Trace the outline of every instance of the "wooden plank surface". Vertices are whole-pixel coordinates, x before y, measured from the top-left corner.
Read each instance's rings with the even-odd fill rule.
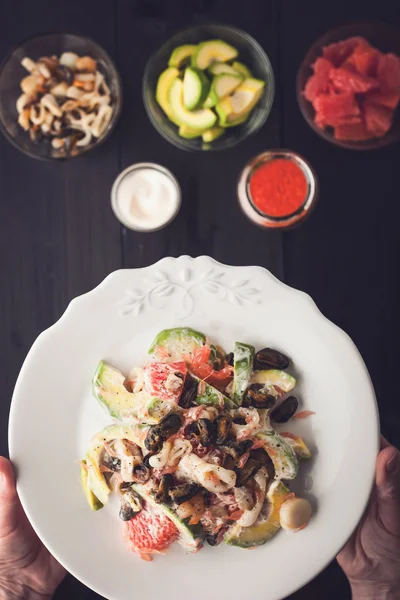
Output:
[[[0,143],[0,267],[2,287],[0,298],[0,369],[3,393],[0,405],[1,428],[0,452],[7,453],[6,424],[13,386],[23,359],[37,334],[57,320],[73,297],[92,288],[115,268],[145,266],[165,256],[209,254],[220,261],[233,264],[260,264],[286,282],[311,294],[323,312],[352,336],[366,361],[377,390],[384,434],[399,445],[400,441],[400,411],[394,400],[391,373],[395,372],[398,290],[395,268],[399,252],[397,167],[399,146],[378,152],[360,153],[339,150],[319,139],[304,121],[298,109],[295,94],[295,77],[302,57],[315,38],[329,28],[350,19],[378,18],[399,24],[400,16],[396,0],[338,2],[328,5],[312,0],[246,0],[245,5],[227,0],[79,0],[56,4],[48,0],[19,0],[18,11],[12,2],[1,4],[0,60],[21,39],[43,31],[69,31],[89,35],[106,48],[118,63],[124,86],[124,105],[118,129],[104,146],[83,158],[58,164],[37,162],[19,153],[1,136]],[[177,28],[208,21],[230,23],[248,31],[259,41],[270,57],[277,80],[277,95],[269,121],[255,137],[222,154],[189,154],[175,148],[158,135],[146,117],[141,95],[141,82],[146,60]],[[243,217],[236,202],[236,178],[244,163],[258,151],[278,146],[291,148],[305,155],[316,169],[321,182],[321,202],[312,218],[299,228],[283,234],[258,230]],[[164,231],[152,234],[137,234],[120,227],[111,212],[109,194],[114,178],[122,168],[139,161],[156,161],[172,169],[182,185],[183,205],[178,219]],[[335,562],[309,585],[290,597],[297,600],[351,598],[347,582]],[[56,600],[100,597],[69,576],[56,593]]]

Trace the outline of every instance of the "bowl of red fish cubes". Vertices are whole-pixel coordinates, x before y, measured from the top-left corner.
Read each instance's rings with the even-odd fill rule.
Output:
[[[355,149],[373,149],[400,140],[400,32],[389,25],[372,23],[345,26],[328,33],[315,43],[308,53],[299,71],[297,83],[297,92],[299,104],[304,117],[316,132],[326,139],[340,146]]]

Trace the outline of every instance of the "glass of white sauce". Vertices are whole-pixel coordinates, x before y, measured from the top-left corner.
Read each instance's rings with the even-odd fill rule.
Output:
[[[168,225],[176,216],[179,211],[181,203],[181,192],[179,184],[174,175],[167,169],[155,163],[137,163],[127,168],[118,176],[113,185],[111,195],[111,202],[114,213],[120,222],[129,229],[142,232],[156,231]]]

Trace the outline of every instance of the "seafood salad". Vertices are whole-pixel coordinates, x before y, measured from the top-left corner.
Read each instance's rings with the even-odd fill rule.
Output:
[[[163,331],[157,335],[149,350],[150,361],[144,367],[134,367],[127,376],[102,360],[98,366],[93,379],[93,395],[114,422],[93,437],[84,459],[80,463],[82,487],[91,509],[97,511],[106,504],[111,494],[119,498],[119,513],[128,547],[148,561],[155,553],[164,553],[175,540],[190,552],[197,552],[205,542],[212,546],[222,543],[243,548],[251,548],[266,543],[281,528],[296,532],[306,526],[311,516],[310,503],[289,490],[289,482],[297,477],[300,461],[311,458],[311,454],[302,438],[288,432],[277,432],[274,425],[313,414],[309,411],[297,412],[298,400],[291,394],[297,380],[288,373],[289,359],[279,351],[267,348],[258,351],[248,343],[236,342],[232,353],[226,354],[222,348],[212,343],[204,334],[189,328],[176,328]]]
[[[44,56],[35,61],[28,57],[22,59],[21,64],[29,74],[21,80],[20,86],[22,93],[17,99],[18,123],[29,135],[31,140],[36,143],[51,142],[52,151],[60,155],[75,155],[84,147],[91,145],[104,134],[111,121],[113,110],[111,93],[104,76],[100,71],[96,60],[89,56],[79,56],[72,52],[65,52],[60,56]]]

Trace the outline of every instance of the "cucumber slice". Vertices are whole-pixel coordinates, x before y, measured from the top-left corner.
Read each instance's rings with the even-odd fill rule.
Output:
[[[236,342],[234,350],[234,374],[233,385],[232,400],[236,406],[241,406],[245,392],[250,382],[255,352],[255,347],[240,342]]]
[[[254,108],[261,97],[265,86],[265,82],[256,79],[248,78],[243,81],[240,86],[236,89],[232,95],[222,100],[217,104],[216,109],[218,115],[222,126],[231,124],[249,114]]]
[[[203,70],[209,67],[213,62],[226,62],[232,60],[237,57],[238,51],[232,46],[221,40],[211,40],[199,44],[192,57],[192,65]]]
[[[248,113],[248,114],[236,120],[229,122],[230,123],[226,122],[222,123],[220,120],[219,124],[222,128],[227,129],[225,128],[235,127],[242,124],[247,121],[250,115],[250,113]]]
[[[202,333],[187,327],[162,330],[156,337],[150,347],[148,352],[156,361],[163,362],[174,362],[183,359],[184,356],[192,356],[193,352],[206,344],[206,336]]]
[[[232,68],[237,72],[241,74],[246,78],[252,78],[252,76],[251,72],[246,65],[238,61],[234,61],[232,65]]]
[[[201,137],[204,131],[199,129],[194,129],[186,125],[181,125],[179,129],[179,135],[184,138],[187,139],[192,139],[197,137]]]
[[[156,100],[170,120],[176,124],[178,124],[173,114],[170,104],[169,98],[170,88],[172,83],[179,75],[178,69],[172,67],[166,69],[159,77],[157,84],[156,93]]]
[[[237,75],[239,71],[232,66],[228,64],[224,63],[212,63],[208,70],[212,75],[218,75],[224,73],[226,74]]]
[[[251,383],[259,383],[267,385],[275,385],[286,393],[292,391],[295,386],[296,386],[297,380],[293,377],[284,371],[278,370],[261,370],[259,371],[254,371],[251,376]]]
[[[223,405],[225,409],[233,409],[234,405],[230,399],[221,392],[206,382],[201,380],[193,375],[190,376],[199,384],[198,389],[198,394],[194,402],[198,405],[205,405],[214,406],[219,408]]]
[[[204,132],[202,135],[203,142],[208,143],[210,143],[222,136],[225,132],[224,129],[218,126],[216,126]]]
[[[154,499],[143,485],[134,483],[131,488],[147,503],[153,507],[162,511],[176,526],[180,533],[180,536],[177,541],[182,546],[189,552],[196,552],[202,545],[204,537],[204,533],[201,525],[190,526],[186,520],[181,519],[172,508],[164,504],[156,503]]]
[[[190,67],[185,70],[183,81],[183,101],[184,107],[188,110],[193,110],[202,104],[207,96],[210,88],[210,83],[203,72],[193,67]]]
[[[264,505],[259,517],[254,525],[246,528],[241,527],[236,524],[231,527],[225,535],[225,542],[230,545],[245,548],[250,548],[264,544],[271,539],[280,528],[280,516],[279,514],[280,508],[287,498],[290,490],[280,481],[276,481],[271,484],[267,493],[267,501]]]
[[[188,45],[183,45],[176,48],[173,51],[168,62],[168,66],[171,67],[181,68],[187,63],[197,49],[197,45],[186,44]]]
[[[187,125],[195,129],[207,129],[213,127],[217,119],[216,115],[209,109],[201,109],[192,111],[188,111],[184,106],[183,101],[183,82],[179,79],[175,79],[171,85],[169,98],[171,107],[174,117],[179,123],[181,125]]]
[[[285,479],[292,480],[297,476],[299,465],[297,457],[291,445],[279,434],[275,430],[271,429],[270,430],[262,431],[257,434],[256,437],[264,442],[264,448],[269,455],[274,465],[276,476],[275,474],[276,479]]]
[[[92,511],[97,511],[104,507],[103,505],[93,493],[88,485],[88,471],[85,467],[87,461],[83,460],[80,468],[80,472],[81,482],[82,488],[88,503]]]

